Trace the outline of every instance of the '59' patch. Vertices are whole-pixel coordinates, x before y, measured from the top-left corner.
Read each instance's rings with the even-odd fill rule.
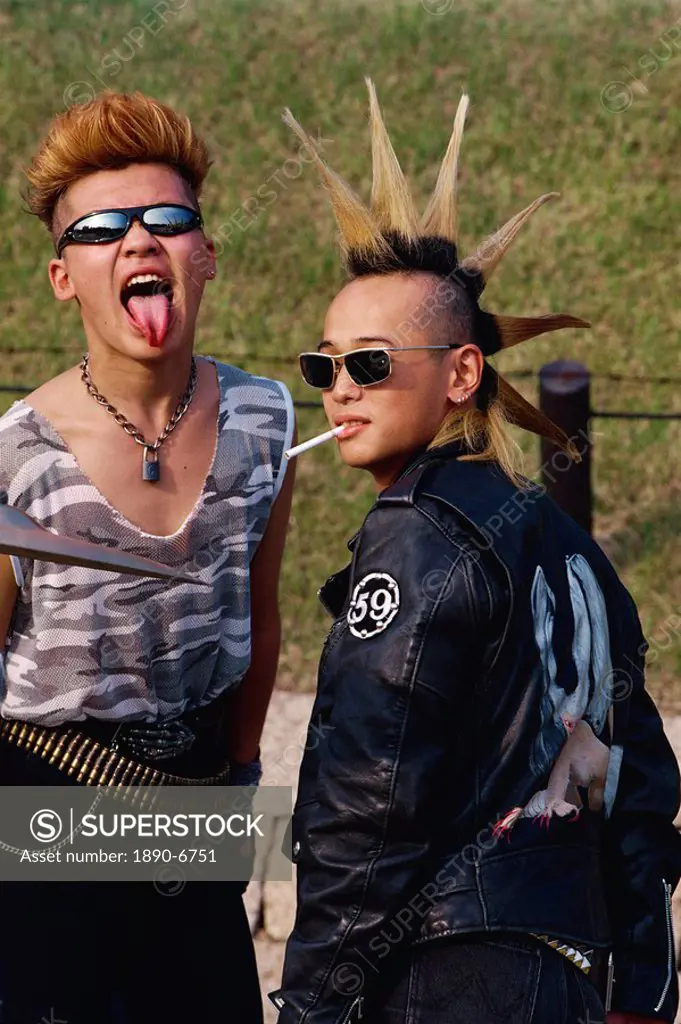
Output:
[[[361,639],[368,639],[384,631],[397,614],[400,606],[400,593],[397,581],[386,573],[372,572],[364,576],[355,587],[347,615],[347,621],[352,634]]]

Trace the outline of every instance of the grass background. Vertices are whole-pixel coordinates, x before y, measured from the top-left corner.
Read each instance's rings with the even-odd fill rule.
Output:
[[[287,382],[298,400],[314,397],[298,380],[294,354],[317,340],[327,304],[342,280],[335,255],[333,222],[312,167],[296,162],[297,145],[279,117],[287,104],[312,133],[321,132],[329,161],[366,197],[371,183],[364,74],[375,79],[393,141],[421,206],[429,196],[462,89],[472,98],[462,157],[461,215],[463,252],[537,195],[556,188],[563,199],[544,208],[524,231],[485,294],[490,309],[522,315],[562,309],[591,320],[594,330],[551,335],[502,356],[501,370],[532,369],[560,356],[584,360],[594,374],[592,402],[594,409],[681,411],[677,385],[650,384],[646,376],[680,376],[678,262],[681,210],[681,40],[680,4],[541,0],[421,0],[320,3],[312,0],[178,0],[111,3],[52,0],[0,0],[0,252],[0,384],[31,388],[78,361],[84,343],[76,310],[53,302],[47,281],[48,239],[41,226],[21,210],[22,170],[53,115],[104,87],[149,93],[189,115],[215,157],[202,204],[207,225],[223,243],[218,282],[207,291],[199,327],[198,350]],[[651,646],[650,689],[666,709],[681,708],[681,580],[679,452],[680,422],[594,420],[596,530],[637,601]],[[373,499],[370,480],[343,468],[328,445],[302,458],[281,590],[285,632],[280,684],[309,690],[327,621],[315,598],[320,583],[346,559],[345,544]],[[304,409],[298,414],[301,438],[324,429],[322,411]],[[524,438],[530,473],[539,461],[535,444]],[[612,371],[630,375],[631,381],[614,384],[597,376]],[[253,215],[258,189],[270,196],[266,211]],[[0,393],[0,413],[22,393]],[[537,384],[529,379],[520,388],[534,400]]]

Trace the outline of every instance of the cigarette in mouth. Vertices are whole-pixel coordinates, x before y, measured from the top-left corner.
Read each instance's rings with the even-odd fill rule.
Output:
[[[284,452],[284,456],[288,459],[294,458],[302,453],[327,441],[338,435],[345,429],[345,425],[341,425],[331,430],[325,432]]]

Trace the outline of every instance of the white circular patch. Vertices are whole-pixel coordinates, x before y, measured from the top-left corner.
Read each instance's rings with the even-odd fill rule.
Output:
[[[352,634],[361,639],[368,639],[385,630],[395,617],[400,607],[400,593],[397,581],[388,574],[375,572],[363,577],[354,589],[347,617],[347,621]]]

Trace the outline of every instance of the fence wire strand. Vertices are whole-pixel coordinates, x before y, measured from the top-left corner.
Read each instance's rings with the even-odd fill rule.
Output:
[[[624,411],[596,410],[590,412],[590,418],[629,420],[651,420],[674,421],[681,420],[681,412],[655,412],[646,410]],[[681,378],[666,375],[657,377],[631,375],[613,372],[597,373],[589,374],[590,381],[605,381],[619,383],[629,383],[657,385],[681,385]],[[291,366],[295,365],[295,359],[281,356],[237,356],[225,353],[216,353],[215,358],[219,360],[230,360],[236,363],[262,363]],[[31,354],[35,352],[43,352],[53,354],[71,354],[75,358],[81,355],[80,349],[63,347],[45,347],[33,346],[29,349],[25,348],[8,347],[0,349],[1,354]],[[25,395],[35,390],[38,385],[30,386],[18,383],[2,382],[0,386],[0,393]],[[527,368],[504,372],[504,377],[511,379],[526,380],[537,379],[539,375],[537,370]],[[322,403],[300,400],[293,400],[294,407],[300,409],[323,409]],[[561,378],[583,378],[584,371],[561,371]]]
[[[590,379],[594,381],[602,380],[611,382],[659,385],[666,386],[681,385],[681,378],[668,375],[656,376],[636,375],[613,372],[590,372]],[[256,354],[225,352],[212,352],[211,354],[219,361],[238,363],[278,365],[296,367],[296,356],[267,356]],[[84,352],[81,348],[61,346],[35,346],[27,347],[6,346],[0,348],[0,355],[28,355],[38,352],[53,354],[68,354],[75,358],[80,358]],[[502,376],[514,379],[532,379],[538,376],[538,370],[530,368],[505,371]],[[583,371],[562,370],[560,376],[566,379],[583,377]],[[0,390],[15,390],[8,385],[0,385]],[[24,390],[17,385],[17,389]]]

